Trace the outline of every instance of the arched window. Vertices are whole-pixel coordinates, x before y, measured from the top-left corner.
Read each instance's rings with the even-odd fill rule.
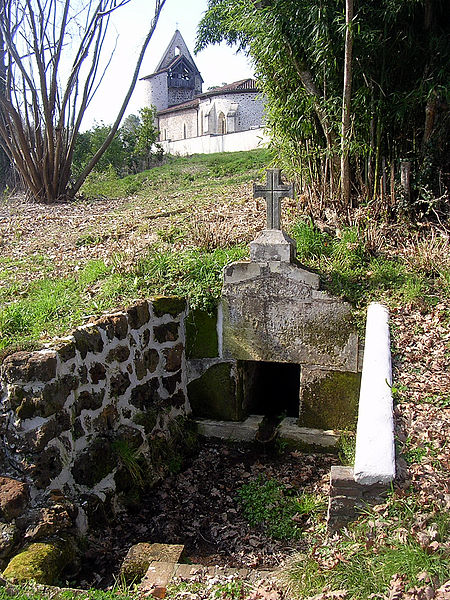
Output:
[[[181,50],[179,46],[176,46],[175,49],[174,54],[175,52],[175,56],[179,56],[181,54]]]
[[[226,133],[226,120],[225,116],[223,112],[220,112],[218,116],[218,133],[222,135]]]
[[[183,139],[186,139],[187,137],[187,127],[185,122],[183,125]]]
[[[164,128],[163,133],[163,140],[167,140],[167,129]]]
[[[204,117],[203,115],[203,111],[201,111],[200,114],[200,135],[203,135],[204,133],[204,125],[203,121]]]

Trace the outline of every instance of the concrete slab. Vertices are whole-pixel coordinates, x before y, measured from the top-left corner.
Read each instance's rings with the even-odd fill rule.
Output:
[[[198,429],[198,433],[207,437],[213,437],[233,441],[254,441],[260,425],[263,419],[262,415],[251,415],[246,420],[241,422],[225,421],[219,421],[203,419],[196,420]]]
[[[337,445],[340,438],[339,432],[332,430],[324,430],[300,427],[297,425],[297,418],[287,417],[279,424],[277,431],[278,438],[286,441],[314,447],[330,448],[331,449]]]

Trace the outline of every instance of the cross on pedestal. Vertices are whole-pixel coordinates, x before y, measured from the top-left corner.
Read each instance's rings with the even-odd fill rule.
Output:
[[[255,198],[260,197],[265,198],[267,205],[267,229],[272,229],[281,230],[281,198],[286,197],[294,198],[294,184],[283,184],[281,180],[281,169],[268,169],[266,175],[267,175],[266,186],[254,184],[253,192]]]

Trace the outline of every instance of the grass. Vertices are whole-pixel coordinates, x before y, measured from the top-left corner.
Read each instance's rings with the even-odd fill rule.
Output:
[[[158,189],[161,194],[167,189],[177,188],[181,185],[192,192],[197,200],[205,196],[209,189],[220,187],[225,183],[229,185],[248,181],[249,176],[259,176],[260,171],[267,167],[270,161],[268,150],[254,150],[246,152],[220,153],[205,155],[195,155],[188,157],[167,157],[164,164],[140,173],[120,178],[113,173],[92,173],[88,178],[82,189],[83,194],[88,197],[126,198],[130,196],[144,197],[148,196],[150,191]]]
[[[245,517],[251,526],[260,526],[271,536],[276,539],[298,539],[302,533],[302,527],[308,517],[312,517],[325,510],[325,504],[322,499],[305,492],[299,496],[292,490],[288,490],[285,486],[274,479],[266,479],[260,477],[255,480],[243,485],[238,491],[238,499]]]
[[[365,238],[365,231],[356,227],[349,227],[342,230],[339,237],[333,237],[316,229],[310,221],[301,218],[293,227],[290,233],[297,243],[297,256],[301,263],[320,272],[323,284],[332,294],[338,295],[351,302],[357,307],[365,307],[371,300],[384,301],[391,305],[399,302],[405,304],[421,302],[436,304],[440,297],[450,298],[450,290],[448,283],[450,276],[450,258],[444,251],[442,240],[436,240],[436,249],[442,252],[439,261],[428,245],[418,242],[415,246],[416,256],[415,261],[402,255],[389,258],[380,253],[376,255],[368,250]],[[431,254],[435,259],[434,269],[430,269],[430,258],[426,253]]]
[[[188,298],[192,306],[211,310],[220,294],[222,268],[229,262],[240,259],[246,255],[246,249],[241,246],[228,249],[217,249],[211,252],[204,252],[195,249],[176,252],[156,248],[140,259],[131,269],[121,270],[114,261],[107,265],[103,260],[91,260],[74,277],[40,279],[33,281],[22,291],[20,299],[15,299],[17,292],[14,282],[2,290],[4,305],[0,310],[0,352],[19,347],[31,347],[38,342],[64,333],[81,324],[87,317],[131,303],[134,299],[159,294],[176,295]]]
[[[352,526],[332,545],[326,542],[314,547],[311,551],[293,556],[281,575],[297,598],[307,598],[321,592],[324,588],[336,590],[345,588],[348,597],[357,600],[367,600],[373,593],[377,599],[387,593],[391,579],[395,575],[402,575],[406,577],[409,587],[419,584],[421,575],[426,572],[429,577],[441,583],[447,580],[450,567],[450,558],[443,548],[431,553],[427,548],[423,548],[413,534],[414,517],[419,511],[420,507],[416,506],[414,496],[399,500],[393,500],[383,517],[375,513],[369,513],[367,518]],[[430,524],[434,523],[440,540],[445,540],[449,532],[450,518],[448,514],[433,509]],[[402,539],[399,539],[397,531],[399,520],[404,528]]]

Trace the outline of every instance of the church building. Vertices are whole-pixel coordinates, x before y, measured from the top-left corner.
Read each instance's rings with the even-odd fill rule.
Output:
[[[253,147],[257,147],[262,139],[263,101],[253,79],[245,79],[202,92],[203,79],[180,32],[176,30],[154,73],[143,78],[147,88],[147,103],[156,107],[160,140],[165,150],[185,154],[201,151],[218,151],[230,149],[250,149],[249,144]],[[203,138],[214,136],[226,136],[244,132],[253,132],[249,135],[233,136],[220,142],[214,140],[208,144],[205,139],[195,142],[193,138]],[[181,140],[193,140],[176,144],[171,149],[170,144]],[[237,144],[243,144],[243,147],[233,148]]]

